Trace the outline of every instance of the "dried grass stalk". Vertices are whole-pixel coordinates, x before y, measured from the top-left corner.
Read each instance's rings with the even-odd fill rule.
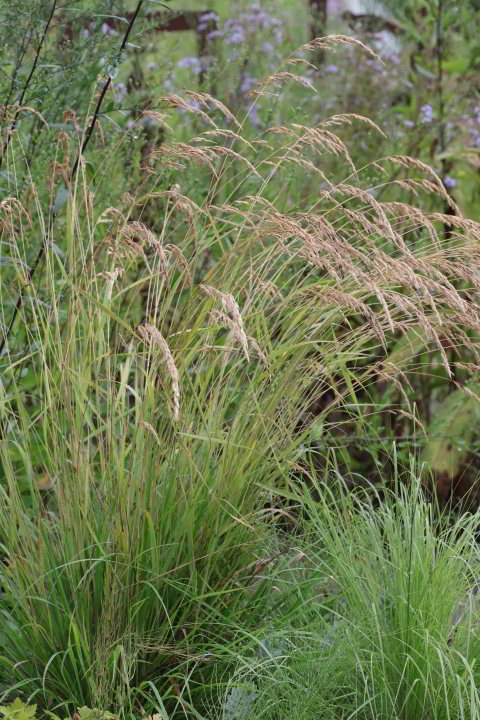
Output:
[[[163,355],[172,384],[173,406],[173,419],[178,422],[180,411],[180,392],[179,373],[174,361],[171,351],[166,341],[158,329],[153,325],[149,324],[145,324],[138,327],[138,332],[147,344],[151,345],[155,345],[159,347]]]

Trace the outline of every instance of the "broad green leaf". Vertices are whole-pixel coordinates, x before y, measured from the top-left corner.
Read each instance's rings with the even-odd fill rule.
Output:
[[[18,696],[9,706],[0,706],[0,713],[2,713],[7,720],[29,720],[35,716],[36,710],[36,705],[26,705]]]

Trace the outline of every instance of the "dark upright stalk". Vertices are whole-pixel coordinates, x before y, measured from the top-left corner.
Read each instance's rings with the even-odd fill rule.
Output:
[[[57,5],[57,0],[54,0],[50,14],[46,24],[29,74],[24,86],[18,102],[19,107],[16,112],[6,139],[3,145],[0,155],[0,168],[9,145],[12,134],[16,127],[21,106],[22,106],[27,92],[38,64],[40,53],[52,21]]]
[[[102,102],[111,83],[112,78],[109,74],[101,92],[98,100],[92,120],[86,132],[85,137],[70,174],[70,181],[74,180],[77,172],[80,159],[86,148],[93,133],[94,128],[99,115]],[[23,290],[18,297],[9,325],[0,344],[0,356],[1,356],[19,311],[22,304],[25,290]],[[134,23],[145,0],[139,0],[137,7],[131,18],[118,53],[118,59],[125,48]],[[40,247],[34,262],[29,271],[25,288],[31,283],[32,279],[44,256],[46,245],[46,240],[45,238]],[[49,215],[49,230],[53,229],[52,228],[55,215],[52,210]],[[53,15],[57,0],[55,0],[50,20]],[[45,31],[41,42],[47,33]],[[33,73],[31,71],[29,81]]]

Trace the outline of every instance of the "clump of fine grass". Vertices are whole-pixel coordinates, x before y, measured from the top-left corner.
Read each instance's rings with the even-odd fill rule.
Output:
[[[333,407],[355,406],[356,393],[381,377],[391,377],[394,370],[382,364],[392,338],[415,325],[438,353],[449,376],[452,371],[439,332],[454,345],[460,338],[476,363],[480,315],[475,301],[479,290],[478,225],[463,219],[411,210],[407,204],[380,203],[358,174],[320,190],[314,206],[286,212],[269,182],[295,165],[323,182],[321,155],[328,152],[354,171],[348,149],[333,131],[294,124],[271,129],[272,143],[229,145],[236,137],[220,135],[217,146],[206,133],[187,143],[169,142],[153,153],[142,193],[118,197],[115,206],[95,206],[84,161],[74,182],[65,181],[65,215],[51,222],[52,199],[44,207],[34,186],[30,212],[19,197],[10,202],[1,229],[15,234],[9,250],[22,297],[22,332],[8,338],[2,401],[0,525],[7,561],[0,574],[5,591],[0,601],[5,624],[0,644],[5,691],[21,688],[50,707],[56,703],[118,709],[124,714],[167,707],[171,715],[198,708],[216,665],[228,665],[263,632],[273,603],[268,580],[259,581],[261,570],[274,564],[269,552],[269,493],[286,488],[303,469],[302,454],[310,439],[311,408],[333,383],[334,398],[317,412],[320,422]],[[202,206],[192,201],[175,184],[164,189],[172,171],[201,162],[212,183]],[[427,167],[402,157],[377,162],[380,173],[390,161],[430,177],[410,181],[444,199],[443,184]],[[45,272],[31,284],[25,269],[30,243],[39,233],[45,248]],[[199,120],[209,111],[231,120],[225,108],[205,95]],[[421,239],[412,250],[402,236],[413,222]],[[153,201],[161,218],[153,230],[144,217]],[[34,382],[26,387],[18,370],[27,367]],[[448,221],[453,229],[446,242],[441,225]],[[176,97],[159,101],[185,109]],[[96,187],[109,181],[99,171]]]
[[[443,531],[435,520],[432,507],[423,497],[419,481],[412,475],[410,487],[400,486],[375,508],[368,496],[333,492],[318,485],[320,503],[300,495],[298,500],[308,507],[309,517],[305,525],[306,535],[299,539],[303,568],[295,573],[305,598],[312,598],[299,609],[289,632],[285,630],[281,654],[253,662],[244,660],[225,695],[224,710],[236,703],[236,717],[278,718],[292,715],[308,720],[315,717],[376,719],[475,718],[480,710],[478,656],[480,641],[478,590],[479,553],[475,536],[479,516],[458,518],[453,526]],[[242,709],[241,698],[248,694],[251,701]]]

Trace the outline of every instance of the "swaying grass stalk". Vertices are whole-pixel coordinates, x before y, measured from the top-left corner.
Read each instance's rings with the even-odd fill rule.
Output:
[[[412,474],[410,487],[398,486],[397,493],[389,492],[380,506],[365,494],[347,494],[341,486],[335,491],[318,484],[319,500],[314,503],[306,492],[297,499],[307,510],[305,536],[298,539],[302,567],[293,574],[313,600],[299,612],[294,625],[284,633],[288,640],[278,658],[261,663],[252,660],[239,669],[226,692],[227,699],[244,687],[253,687],[252,701],[242,718],[291,716],[304,718],[337,717],[372,719],[477,718],[480,707],[477,660],[480,647],[477,598],[479,559],[475,535],[479,517],[463,517],[443,531],[435,521],[431,505],[424,499],[417,476]]]
[[[246,144],[234,154],[211,142],[169,143],[151,153],[145,191],[135,197],[113,191],[115,204],[96,203],[82,162],[45,254],[45,283],[27,283],[24,292],[24,338],[29,347],[29,385],[15,373],[19,361],[9,346],[2,370],[12,381],[6,393],[2,379],[0,414],[6,432],[1,439],[0,529],[7,562],[0,569],[0,610],[5,620],[0,646],[4,691],[19,685],[49,708],[72,705],[119,709],[122,714],[157,711],[184,714],[205,707],[206,688],[265,635],[273,613],[279,625],[289,612],[289,592],[276,604],[274,583],[278,542],[265,518],[275,517],[274,494],[287,494],[296,477],[316,480],[306,461],[314,422],[323,423],[334,408],[359,409],[357,394],[396,371],[384,362],[393,337],[418,327],[449,375],[452,369],[444,345],[468,338],[464,349],[476,359],[480,317],[476,301],[480,287],[477,224],[458,217],[450,243],[441,242],[442,214],[426,215],[403,204],[379,203],[357,176],[320,190],[314,206],[286,213],[269,193],[271,174],[286,172],[292,159],[315,171],[324,152],[343,160],[351,173],[352,158],[342,140],[329,130],[293,125],[272,129],[269,147]],[[435,703],[425,685],[445,635],[453,595],[444,594],[439,610],[422,595],[435,547],[432,535],[424,554],[421,545],[430,521],[425,505],[406,515],[400,501],[377,515],[348,505],[311,507],[306,490],[303,502],[318,520],[316,532],[354,620],[347,628],[358,662],[362,701],[385,712]],[[22,281],[30,238],[45,224],[51,204],[32,185],[33,209],[15,199],[2,202],[1,231],[13,234],[12,263]],[[171,171],[199,162],[217,185],[217,170],[231,163],[236,173],[234,197],[221,187],[199,206],[168,181]],[[391,160],[408,170],[429,174],[418,186],[443,198],[444,188],[431,169],[402,157]],[[116,161],[107,151],[94,188],[100,199]],[[367,557],[385,560],[365,565],[365,587],[356,575],[359,548],[375,543]],[[414,250],[403,240],[404,228],[414,223],[424,235]],[[405,564],[403,529],[412,527],[410,569]],[[144,217],[152,201],[161,219],[155,232]],[[204,96],[204,106],[229,121],[228,111]],[[399,544],[384,557],[380,530]],[[180,100],[168,95],[162,103],[185,110]],[[60,173],[58,162],[51,171],[51,192]],[[338,518],[345,519],[349,535],[343,535]],[[386,648],[379,663],[378,636]],[[189,106],[200,120],[209,113]],[[444,574],[454,578],[448,559]],[[379,592],[383,581],[391,594]],[[418,676],[421,689],[411,691]]]

